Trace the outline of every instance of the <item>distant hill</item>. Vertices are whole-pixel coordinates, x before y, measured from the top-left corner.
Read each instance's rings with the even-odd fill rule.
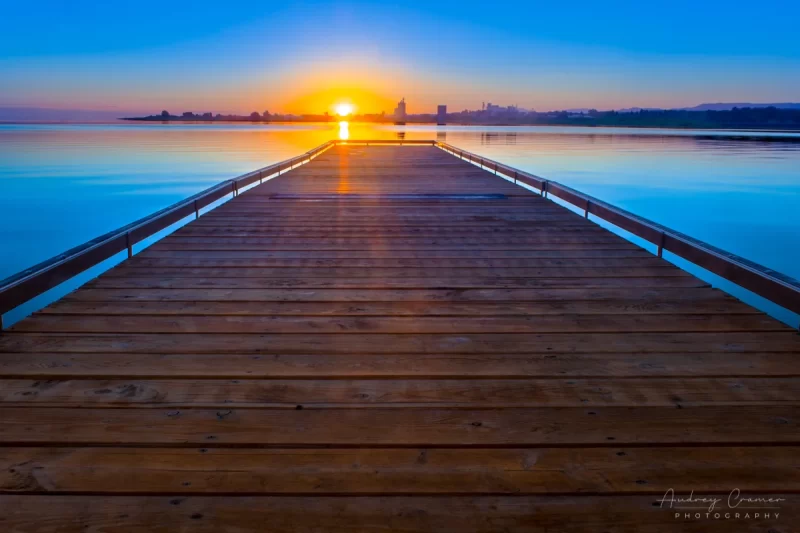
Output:
[[[122,111],[59,109],[32,107],[0,107],[0,122],[104,122],[115,121],[120,117],[132,113],[129,111]]]
[[[685,108],[681,108],[681,110],[694,111],[728,111],[734,108],[762,108],[773,107],[785,109],[800,109],[800,103],[706,103],[693,107]]]
[[[649,108],[634,107],[630,108],[626,108],[614,110],[618,113],[637,113],[643,111],[662,111],[664,108]]]

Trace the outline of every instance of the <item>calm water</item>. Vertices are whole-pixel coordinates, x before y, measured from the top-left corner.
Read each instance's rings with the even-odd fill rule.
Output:
[[[740,140],[721,132],[697,132],[600,128],[383,126],[353,125],[343,132],[339,125],[111,125],[0,125],[0,279],[175,202],[220,181],[298,154],[333,138],[438,139],[565,184],[794,277],[800,279],[800,133],[788,139],[773,133],[773,140]]]

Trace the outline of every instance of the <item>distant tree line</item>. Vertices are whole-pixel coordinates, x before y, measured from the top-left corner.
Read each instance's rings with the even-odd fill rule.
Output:
[[[784,109],[773,107],[763,108],[736,108],[724,111],[654,110],[620,111],[602,111],[592,110],[582,113],[566,111],[542,112],[489,113],[482,111],[466,111],[448,114],[447,118],[449,123],[477,124],[604,126],[676,128],[711,129],[800,129],[800,109]]]
[[[211,122],[215,121],[232,122],[288,122],[295,121],[318,122],[324,122],[334,120],[329,114],[319,115],[291,115],[271,114],[268,110],[261,113],[255,111],[248,115],[216,114],[209,112],[202,113],[184,112],[180,115],[174,115],[164,109],[160,114],[141,117],[126,117],[122,120],[141,121],[155,121],[162,122],[175,121],[198,122]]]
[[[709,129],[775,129],[800,130],[800,109],[787,109],[772,107],[752,108],[748,107],[722,111],[712,110],[700,111],[674,110],[600,111],[595,110],[579,113],[568,111],[539,112],[525,111],[490,112],[483,110],[472,111],[468,110],[447,114],[447,123],[452,124],[608,126]],[[248,115],[231,115],[185,112],[180,115],[173,115],[165,110],[157,115],[127,118],[123,120],[152,121],[175,121],[208,122],[216,121],[235,122],[323,122],[337,121],[341,118],[327,114],[288,115],[255,112]],[[393,121],[392,115],[380,114],[355,115],[348,119],[354,121],[387,123]],[[417,114],[406,117],[408,123],[436,123],[436,114]]]

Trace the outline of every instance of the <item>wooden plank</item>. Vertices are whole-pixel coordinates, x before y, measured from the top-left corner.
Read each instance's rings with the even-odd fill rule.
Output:
[[[381,225],[377,219],[373,225],[357,224],[341,226],[336,222],[323,228],[318,225],[305,225],[287,226],[281,223],[270,226],[243,227],[236,225],[197,226],[189,224],[177,230],[171,236],[184,238],[191,237],[195,238],[274,237],[309,238],[321,238],[338,237],[343,238],[366,237],[383,239],[420,237],[435,238],[440,236],[461,238],[472,237],[486,238],[496,235],[523,237],[586,235],[599,235],[608,231],[599,226],[587,223],[528,226],[504,225],[443,226],[435,225],[403,226]]]
[[[191,257],[171,259],[137,255],[109,272],[109,274],[119,269],[158,268],[178,268],[185,269],[208,268],[384,268],[414,268],[418,269],[441,268],[453,269],[462,268],[490,268],[494,269],[513,268],[525,268],[532,269],[560,267],[567,268],[651,268],[666,265],[663,260],[654,256],[648,257],[545,258],[417,258],[409,259],[387,258],[364,258],[314,259],[310,258],[210,259],[202,257]]]
[[[435,251],[460,250],[513,251],[518,250],[530,252],[540,250],[578,250],[590,248],[600,250],[634,250],[632,245],[611,240],[601,243],[584,242],[570,243],[559,242],[534,244],[523,242],[499,242],[495,244],[481,244],[466,239],[459,242],[452,241],[446,242],[433,240],[421,243],[407,243],[364,241],[348,243],[331,243],[301,242],[273,244],[233,244],[222,242],[215,244],[181,244],[165,240],[154,244],[150,247],[153,252],[178,251],[200,252],[209,251],[229,251],[240,252],[269,250],[280,251],[300,251],[312,248],[322,251],[340,251],[379,250],[387,252],[395,251],[420,251],[431,250]]]
[[[707,288],[656,288],[622,287],[596,288],[590,291],[580,288],[495,288],[479,289],[475,288],[391,289],[309,289],[305,288],[251,289],[206,289],[202,291],[191,289],[99,289],[88,287],[69,295],[62,301],[131,302],[141,301],[234,302],[361,302],[413,302],[420,304],[427,302],[547,302],[551,304],[567,304],[576,302],[635,301],[637,306],[632,311],[671,302],[685,302],[690,305],[718,296],[735,307],[735,301],[720,291]]]
[[[440,334],[376,334],[364,333],[356,335],[322,334],[269,335],[265,334],[118,334],[106,335],[22,333],[9,333],[0,336],[0,352],[127,353],[187,353],[316,354],[397,354],[422,354],[587,353],[704,353],[733,354],[751,352],[778,352],[800,354],[800,339],[794,332],[732,332],[721,335],[715,332],[697,333],[556,333],[484,334],[480,333]]]
[[[473,353],[428,353],[424,351],[410,354],[374,353],[332,353],[321,350],[316,353],[225,353],[223,358],[219,353],[125,353],[118,350],[113,352],[75,353],[34,351],[21,353],[0,353],[0,375],[6,378],[25,377],[49,380],[76,377],[104,379],[119,378],[191,378],[236,379],[240,378],[281,379],[315,378],[326,379],[383,378],[464,378],[477,379],[535,377],[547,378],[718,377],[800,377],[800,352],[766,353],[754,351],[721,354],[715,353],[517,353],[495,352]]]
[[[737,533],[763,533],[771,529],[777,533],[791,533],[799,515],[800,495],[776,493],[772,497],[779,500],[780,518],[744,518],[746,512],[731,510],[730,518],[717,520],[675,518],[675,511],[659,504],[660,495],[600,496],[596,495],[474,496],[445,496],[433,498],[421,496],[375,497],[263,496],[229,497],[124,496],[99,498],[95,496],[32,496],[10,495],[0,496],[0,508],[10,512],[0,514],[0,524],[8,531],[43,532],[82,533],[88,530],[110,533],[168,533],[173,531],[259,533],[268,525],[270,533],[318,533],[322,531],[373,533],[384,533],[389,529],[406,533],[425,533],[433,531],[444,533],[527,533],[540,530],[557,533],[584,533],[588,531],[610,533],[730,533],[734,526]],[[43,520],[43,509],[48,511]]]
[[[332,213],[344,216],[365,214],[394,216],[426,214],[433,216],[444,217],[453,214],[476,214],[499,213],[507,215],[524,214],[534,209],[538,212],[547,213],[565,213],[564,208],[554,203],[541,200],[532,195],[524,198],[512,199],[471,201],[463,198],[437,202],[435,211],[430,211],[431,199],[421,198],[417,200],[403,201],[391,200],[390,198],[378,199],[343,199],[338,201],[335,197],[329,200],[322,200],[311,198],[307,201],[297,200],[277,200],[266,196],[262,199],[275,207],[270,210],[272,215],[286,211],[296,210],[298,206],[303,206],[303,214],[307,216],[317,213]],[[235,211],[240,212],[238,208],[234,209],[231,205],[225,205],[219,213]],[[252,210],[256,210],[260,202],[255,202],[248,205],[243,205],[243,209],[248,207]],[[484,187],[478,189],[481,194],[491,194],[495,192]],[[466,191],[462,189],[448,191],[459,196]],[[333,182],[332,187],[338,187],[341,182]],[[407,188],[404,192],[411,193],[415,192]],[[338,191],[327,191],[335,196]],[[271,191],[264,191],[270,195],[275,193]]]
[[[600,315],[654,314],[667,316],[678,313],[683,315],[730,314],[754,315],[758,313],[746,305],[724,298],[712,297],[669,301],[627,300],[514,302],[494,301],[465,302],[437,301],[398,302],[364,301],[356,305],[347,302],[285,301],[236,302],[232,301],[127,301],[123,299],[116,301],[110,297],[105,301],[81,301],[73,299],[63,300],[42,310],[40,314],[75,315],[142,315],[253,316],[364,316],[481,316]]]
[[[311,245],[319,249],[326,249],[334,246],[360,248],[377,246],[394,248],[435,246],[444,248],[454,246],[484,247],[489,248],[507,245],[528,245],[532,250],[538,246],[555,245],[599,244],[604,247],[610,244],[626,245],[624,249],[630,249],[632,245],[613,235],[593,234],[575,236],[558,234],[554,235],[534,236],[523,235],[478,237],[472,236],[424,236],[398,237],[389,239],[378,236],[350,237],[341,236],[315,237],[273,236],[257,237],[171,236],[153,245],[153,249],[160,248],[190,249],[199,245],[207,249],[260,249],[265,248],[284,249],[288,246],[299,245]]]
[[[0,403],[4,407],[167,407],[186,408],[209,407],[250,408],[278,408],[347,406],[353,408],[390,407],[541,407],[641,406],[800,405],[800,379],[796,378],[686,378],[608,379],[486,379],[474,380],[432,379],[410,380],[406,379],[274,380],[235,379],[215,380],[179,379],[144,380],[56,380],[0,379]]]
[[[746,315],[682,315],[598,315],[462,316],[454,317],[428,316],[422,320],[416,316],[247,316],[234,315],[216,316],[190,315],[153,316],[133,315],[73,315],[41,314],[11,327],[10,332],[105,333],[219,333],[270,334],[321,333],[344,334],[383,333],[432,334],[465,333],[567,333],[614,332],[621,333],[644,332],[701,332],[792,331],[789,327],[765,315],[758,314]]]
[[[670,489],[679,493],[726,494],[734,487],[745,493],[790,492],[800,491],[800,447],[700,447],[479,449],[240,449],[209,448],[191,449],[157,448],[0,448],[0,492],[25,493],[75,493],[136,494],[159,493],[189,495],[210,492],[217,494],[473,494],[505,494],[592,493],[663,494]]]
[[[111,289],[213,289],[217,288],[250,290],[290,288],[297,289],[433,289],[437,288],[460,289],[489,288],[557,288],[582,287],[591,288],[628,287],[663,288],[668,287],[709,287],[709,284],[691,276],[639,277],[626,277],[544,278],[497,278],[493,277],[471,278],[384,278],[378,279],[364,278],[185,278],[180,276],[155,278],[135,277],[118,278],[105,276],[87,284],[87,287]]]
[[[336,446],[443,447],[612,446],[666,444],[683,445],[734,444],[742,445],[779,444],[800,444],[800,406],[737,406],[725,407],[704,407],[591,407],[583,408],[559,407],[484,409],[427,407],[416,409],[377,408],[365,409],[336,408],[268,409],[174,409],[36,408],[18,407],[4,408],[0,414],[0,445],[87,445],[258,446]]]
[[[517,228],[521,231],[534,228],[583,227],[590,228],[595,226],[578,215],[566,210],[550,214],[541,212],[538,209],[531,213],[510,214],[506,213],[474,214],[465,213],[445,216],[432,215],[430,211],[426,213],[412,214],[407,213],[389,217],[379,215],[381,213],[344,215],[338,212],[333,216],[328,216],[326,228],[333,229],[350,229],[359,227],[380,228],[412,229],[430,227],[431,223],[436,223],[437,227],[454,230],[502,228]],[[238,210],[225,212],[215,210],[205,214],[191,224],[199,230],[212,229],[268,230],[278,228],[316,230],[320,230],[319,215],[305,214],[305,208],[292,211],[278,214],[262,210],[261,216],[249,215]]]
[[[598,258],[643,257],[652,258],[653,254],[640,248],[622,249],[600,249],[596,247],[587,247],[583,249],[532,250],[528,249],[514,250],[492,249],[483,250],[443,249],[402,250],[392,249],[340,250],[262,250],[258,251],[206,250],[199,254],[195,251],[180,250],[164,251],[149,249],[141,253],[142,257],[153,258],[184,258],[225,259],[250,258],[313,259],[386,258],[409,259],[455,258],[504,259],[529,258]]]
[[[439,268],[411,268],[407,267],[389,268],[374,267],[370,268],[215,268],[154,268],[142,267],[132,268],[122,267],[113,269],[104,275],[104,279],[111,278],[140,277],[189,277],[238,278],[311,278],[315,277],[338,278],[422,278],[428,276],[443,278],[448,276],[462,278],[508,277],[533,278],[632,277],[687,277],[687,273],[671,266],[662,265],[654,267],[572,268],[568,267],[538,268],[468,268],[443,270]]]

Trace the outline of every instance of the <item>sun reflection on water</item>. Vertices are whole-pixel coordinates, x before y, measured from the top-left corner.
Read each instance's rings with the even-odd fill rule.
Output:
[[[340,140],[348,140],[350,136],[349,129],[349,123],[346,121],[340,121],[339,124],[339,129],[338,136]]]

